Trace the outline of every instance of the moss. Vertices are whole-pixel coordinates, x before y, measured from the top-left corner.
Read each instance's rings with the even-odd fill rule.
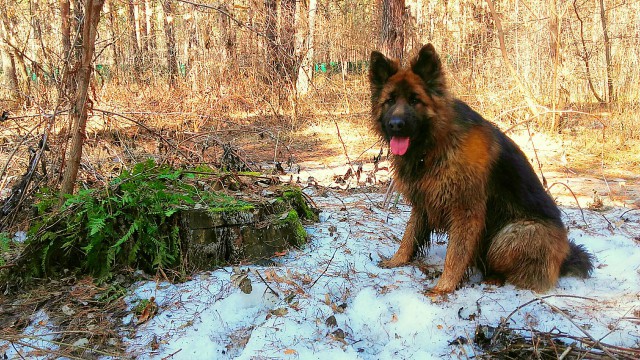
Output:
[[[209,207],[208,210],[213,213],[235,212],[239,212],[250,211],[254,209],[254,206],[250,204],[245,204],[247,205],[227,205],[219,207]]]
[[[139,316],[149,304],[151,302],[147,299],[140,299],[140,300],[137,305],[133,308],[133,313],[137,316]]]
[[[251,176],[258,177],[263,175],[262,173],[253,171],[241,171],[237,173],[238,175]]]
[[[287,187],[283,187],[282,194],[283,199],[289,203],[291,207],[295,209],[300,218],[301,218],[313,221],[318,221],[318,215],[313,210],[307,203],[304,197],[300,188],[288,186]]]
[[[254,205],[245,201],[240,200],[228,195],[221,193],[217,193],[213,192],[207,194],[203,199],[211,213],[233,212],[252,211],[255,207]]]
[[[293,234],[293,238],[288,242],[295,246],[301,246],[305,244],[307,239],[307,233],[302,224],[298,215],[297,211],[292,209],[288,212],[286,217],[279,219],[279,225],[282,226],[289,225],[292,229]]]

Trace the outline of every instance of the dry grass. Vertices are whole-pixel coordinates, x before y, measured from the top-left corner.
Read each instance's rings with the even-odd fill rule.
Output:
[[[1,307],[0,326],[0,339],[8,342],[8,346],[23,346],[28,350],[20,355],[26,358],[33,356],[62,356],[74,359],[93,359],[106,355],[114,357],[121,357],[124,350],[118,330],[122,328],[120,322],[122,317],[126,315],[126,306],[122,298],[123,292],[122,284],[115,282],[110,285],[102,286],[96,285],[92,278],[80,278],[69,277],[58,280],[42,279],[20,289],[13,289],[0,296]],[[48,315],[48,319],[35,324],[32,320],[38,311],[43,311]],[[33,327],[34,334],[22,334],[23,330],[29,325]],[[37,331],[38,327],[45,331]],[[8,349],[0,349],[2,353]]]

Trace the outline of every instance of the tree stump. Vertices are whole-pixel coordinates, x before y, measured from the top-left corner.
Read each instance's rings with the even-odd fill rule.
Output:
[[[190,270],[209,270],[228,263],[251,262],[269,258],[292,247],[298,247],[306,243],[307,235],[302,220],[317,221],[317,215],[305,202],[299,189],[285,188],[280,195],[275,195],[270,199],[241,208],[235,209],[196,206],[182,211],[178,214],[182,233],[183,253],[183,265]]]

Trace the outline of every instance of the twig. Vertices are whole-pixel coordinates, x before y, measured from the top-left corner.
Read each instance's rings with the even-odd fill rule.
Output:
[[[595,299],[584,297],[572,295],[547,295],[542,297],[537,297],[516,307],[511,313],[509,313],[507,317],[502,320],[500,325],[498,329],[491,339],[492,343],[501,334],[502,326],[506,324],[516,312],[529,305],[536,302],[540,301],[540,299],[544,299],[553,297],[564,298],[574,298],[595,301]]]
[[[335,125],[337,130],[337,134],[340,141],[342,145],[344,153],[347,159],[349,166],[353,172],[355,172],[346,147],[345,143],[342,138],[341,135],[339,127],[336,120],[334,118],[333,121]]]
[[[311,204],[313,208],[318,209],[320,209],[319,208],[313,199],[307,194],[302,191],[301,192],[302,196]]]
[[[264,283],[268,290],[270,290],[276,297],[280,298],[280,295],[276,291],[271,288],[267,282],[261,275],[258,271],[254,269],[254,270],[251,271],[258,276],[260,280]]]
[[[149,132],[154,135],[174,149],[182,156],[186,159],[188,156],[180,150],[180,148],[171,142],[163,136],[147,126],[140,122],[134,119],[116,112],[94,108],[93,107],[93,111],[97,111],[109,115],[117,116],[125,119],[132,122],[148,131]],[[192,153],[196,153],[190,150]]]
[[[328,269],[336,255],[338,250],[340,247],[341,246],[337,247],[336,247],[330,259],[329,259],[325,268],[319,276],[313,281],[309,287],[309,289],[313,288],[314,285],[318,282],[320,278],[324,276],[324,275],[328,270]]]
[[[547,182],[542,169],[542,165],[539,159],[537,150],[534,143],[530,129],[530,128],[527,123],[527,132],[529,136],[536,160],[542,179],[543,186],[546,188],[547,186]]]
[[[604,166],[605,141],[605,135],[606,125],[605,127],[603,123],[602,133],[602,137],[601,156],[601,167],[602,177],[608,190],[609,197],[613,202],[613,195],[610,187],[605,175]]]
[[[28,136],[29,136],[47,120],[45,119],[40,122],[29,131],[21,140],[18,144],[14,146],[14,148],[12,152],[0,173],[0,178],[3,178],[10,163],[12,159],[13,158],[20,147],[26,140]]]
[[[313,281],[309,287],[310,290],[324,275],[328,270],[328,269],[336,255],[338,250],[339,249],[346,245],[349,238],[351,234],[351,227],[343,243],[335,248],[335,249],[330,259],[329,259],[325,268],[319,276]],[[338,197],[335,197],[341,202],[344,206],[344,201]]]
[[[573,349],[571,345],[569,345],[558,358],[558,360],[563,360]]]
[[[182,348],[179,349],[174,352],[170,354],[165,357],[162,358],[162,360],[166,360],[170,358],[174,357],[174,355],[175,355],[181,351],[182,351]]]
[[[640,209],[630,209],[625,211],[620,215],[620,219],[621,218],[626,214],[630,212],[636,211],[640,211]]]
[[[548,192],[554,185],[561,185],[565,187],[565,188],[569,190],[573,197],[576,202],[576,204],[580,211],[584,222],[587,226],[589,225],[586,220],[584,212],[579,203],[575,194],[572,190],[567,184],[559,182],[555,182],[547,188]]]
[[[384,197],[382,205],[382,209],[386,209],[388,205],[389,201],[389,197],[392,195],[395,190],[395,186],[394,179],[392,178],[389,183],[387,190]]]
[[[610,352],[607,348],[600,343],[600,340],[597,340],[580,326],[569,316],[562,310],[546,301],[541,297],[537,297],[538,301],[550,307],[550,308],[564,317],[568,320],[578,329],[586,336],[592,341],[593,341],[595,346],[599,348],[609,356],[613,359],[617,359],[617,357]]]

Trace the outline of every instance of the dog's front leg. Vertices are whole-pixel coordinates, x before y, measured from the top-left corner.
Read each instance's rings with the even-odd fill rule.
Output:
[[[479,242],[484,230],[485,211],[477,209],[453,210],[450,228],[448,233],[449,237],[443,273],[433,291],[437,293],[448,293],[454,291],[462,280],[467,269],[471,266],[479,246]]]
[[[427,228],[427,219],[423,212],[420,211],[413,207],[408,223],[399,248],[392,258],[380,262],[380,267],[391,268],[401,266],[411,261],[416,253],[418,247],[418,243],[427,243],[429,239],[424,236],[430,236],[430,232]]]

